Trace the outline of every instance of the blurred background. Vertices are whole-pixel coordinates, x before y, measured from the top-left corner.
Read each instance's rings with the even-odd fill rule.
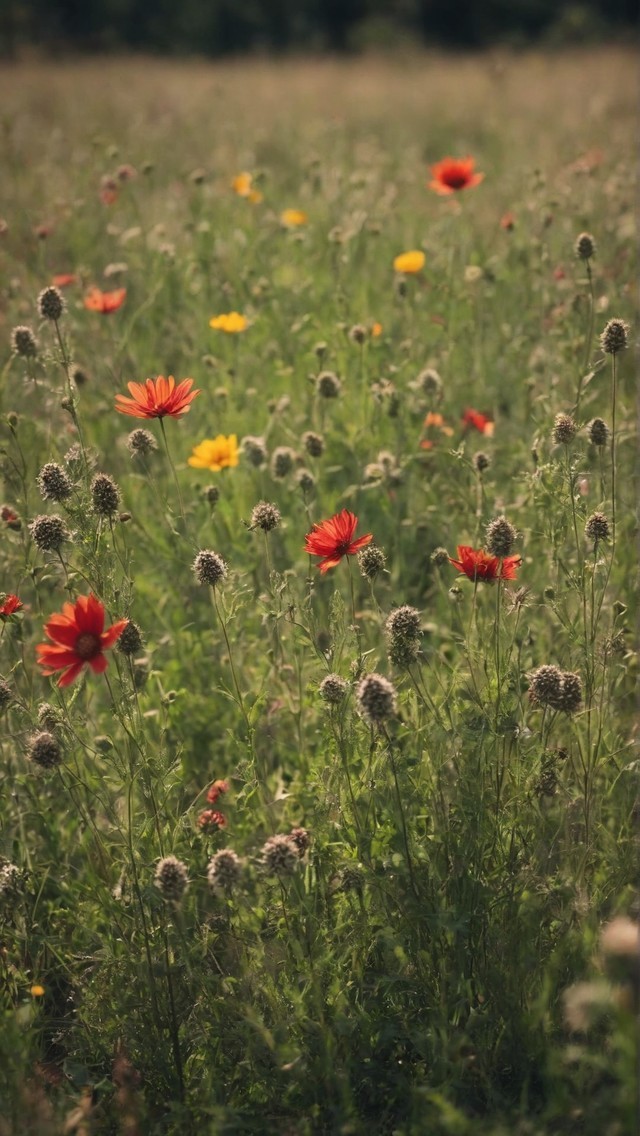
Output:
[[[34,52],[47,55],[73,52],[138,51],[172,55],[195,54],[215,57],[238,53],[319,52],[351,52],[417,46],[473,49],[502,44],[514,48],[532,45],[562,46],[623,38],[637,23],[637,0],[423,0],[178,0],[32,0],[0,0],[0,55],[10,59]]]

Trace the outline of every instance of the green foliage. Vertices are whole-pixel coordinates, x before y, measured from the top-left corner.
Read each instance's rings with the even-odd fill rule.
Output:
[[[633,1024],[639,988],[630,941],[637,932],[637,764],[631,751],[637,680],[633,542],[634,385],[630,352],[604,356],[597,337],[610,315],[630,320],[634,220],[629,137],[635,114],[629,58],[622,52],[569,57],[445,63],[222,67],[117,64],[25,71],[21,85],[0,78],[4,120],[0,446],[3,587],[24,605],[0,616],[3,801],[0,811],[1,1134],[74,1132],[225,1133],[577,1134],[619,1136],[633,1126]],[[35,661],[50,616],[92,592],[105,607],[106,625],[132,618],[143,637],[131,655],[111,644],[104,676],[88,668],[62,688]],[[386,554],[385,568],[370,582],[350,555],[322,574],[304,536],[346,507]],[[134,420],[115,412],[115,395],[158,374],[192,378],[199,393],[184,416]],[[517,530],[515,578],[485,556],[473,579],[435,551],[482,550],[488,522],[504,514]],[[446,154],[473,154],[485,181],[445,198],[426,188],[427,168]],[[200,441],[234,435],[240,444],[239,464],[200,470],[188,462]],[[405,604],[420,609],[420,636],[389,661],[388,613]],[[74,273],[60,323],[38,319],[36,296],[59,273]],[[35,547],[29,525],[40,513],[61,515],[71,535],[58,554]],[[42,501],[36,476],[47,461],[60,463],[74,483],[70,498]],[[372,673],[392,682],[398,709],[376,719],[359,684]],[[112,476],[123,497],[115,515],[96,515],[90,486],[97,472]],[[86,308],[82,299],[92,284],[127,295],[109,315]],[[217,586],[200,585],[192,567],[201,549],[224,558]],[[63,759],[48,770],[34,762],[32,736],[52,732]],[[11,351],[11,330],[31,324],[39,344],[35,358]],[[426,252],[424,270],[399,279],[393,258],[409,248]],[[282,521],[268,534],[250,525],[258,501],[276,504]],[[236,310],[249,324],[236,335],[211,328],[211,317]],[[608,515],[611,538],[594,544],[584,526],[595,511]],[[596,237],[596,259],[576,260],[575,239],[586,227]],[[557,413],[573,415],[576,436],[557,445],[552,434]],[[604,447],[590,444],[586,425],[599,416],[613,428]],[[144,426],[158,447],[132,454],[126,438]],[[547,665],[567,683],[554,693],[530,677]],[[341,379],[337,398],[322,398],[316,379],[325,370]],[[270,461],[278,447],[292,450],[292,471],[280,477]],[[304,449],[308,430],[325,440],[319,457]],[[255,463],[248,439],[263,438],[267,460]],[[322,697],[326,675],[338,676],[333,700]]]

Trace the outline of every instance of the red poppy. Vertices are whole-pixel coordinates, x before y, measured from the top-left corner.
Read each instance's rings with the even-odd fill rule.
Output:
[[[521,562],[521,556],[513,555],[502,558],[493,556],[481,549],[474,549],[469,546],[457,546],[458,559],[449,558],[450,562],[470,579],[476,581],[491,582],[497,579],[510,580],[516,579],[516,570]]]
[[[52,283],[55,287],[62,288],[70,286],[76,283],[78,278],[74,273],[61,273],[53,276]]]
[[[202,391],[198,390],[192,391],[193,379],[189,378],[184,379],[176,386],[173,376],[167,377],[159,376],[154,380],[149,377],[144,384],[131,382],[128,386],[132,399],[122,395],[116,395],[116,410],[123,414],[143,419],[160,418],[167,416],[178,417],[188,412],[192,401]]]
[[[37,662],[43,669],[43,674],[50,675],[62,669],[63,673],[58,680],[58,686],[63,687],[73,682],[87,663],[96,674],[104,672],[108,665],[104,650],[113,646],[128,623],[126,619],[115,622],[108,630],[104,631],[105,611],[103,604],[93,594],[79,597],[74,604],[64,603],[62,613],[54,614],[45,625],[44,632],[54,645],[44,643],[37,646],[38,657]]]
[[[494,434],[495,424],[490,417],[472,408],[467,408],[462,415],[462,421],[465,427],[472,427],[484,435],[490,437]]]
[[[0,606],[0,617],[4,620],[22,609],[24,605],[17,595],[13,594],[6,594]]]
[[[199,827],[203,829],[220,828],[225,828],[227,825],[226,817],[218,810],[208,809],[199,814],[198,822]]]
[[[207,801],[212,804],[215,804],[219,796],[226,793],[229,788],[228,782],[224,780],[215,780],[207,792]]]
[[[312,530],[306,537],[305,552],[324,558],[318,566],[323,574],[330,568],[336,566],[345,555],[353,555],[370,543],[373,534],[369,533],[355,540],[353,539],[358,522],[358,518],[346,509],[329,519],[314,525]]]
[[[127,293],[126,288],[122,288],[112,291],[104,292],[96,287],[92,287],[86,294],[83,301],[84,306],[87,310],[99,312],[103,314],[108,314],[119,309],[124,302]]]
[[[443,195],[449,195],[461,190],[478,185],[484,178],[485,174],[474,172],[475,160],[470,157],[463,159],[457,159],[448,156],[429,168],[433,180],[427,185],[437,193]]]

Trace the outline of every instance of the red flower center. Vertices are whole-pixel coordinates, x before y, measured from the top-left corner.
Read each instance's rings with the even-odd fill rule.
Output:
[[[451,170],[444,173],[443,181],[449,186],[454,189],[458,189],[463,187],[467,184],[468,176],[464,171]]]
[[[342,540],[336,544],[335,555],[343,556],[347,554],[349,548],[351,543],[349,540]]]
[[[101,642],[100,637],[90,632],[85,632],[78,637],[75,644],[74,651],[83,660],[90,660],[100,653],[101,649]]]

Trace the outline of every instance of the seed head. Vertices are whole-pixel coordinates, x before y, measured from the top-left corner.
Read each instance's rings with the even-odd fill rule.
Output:
[[[242,439],[241,446],[242,452],[245,454],[250,464],[257,468],[259,468],[266,464],[268,457],[268,452],[264,438],[257,436],[246,436]]]
[[[103,473],[99,473],[94,476],[91,485],[91,491],[93,510],[98,516],[111,517],[118,512],[120,504],[120,490],[111,476]]]
[[[13,687],[4,679],[0,677],[0,713],[4,711],[11,703],[14,699]]]
[[[50,770],[60,764],[62,756],[60,744],[56,737],[48,731],[41,731],[34,734],[29,738],[27,748],[27,757],[42,769]]]
[[[347,865],[342,870],[340,874],[340,885],[342,890],[346,892],[354,891],[361,895],[364,885],[364,873],[361,868],[355,865]]]
[[[473,460],[474,467],[477,472],[481,474],[489,468],[491,464],[491,457],[481,450],[474,455]]]
[[[292,829],[289,835],[290,839],[296,848],[299,858],[303,858],[310,846],[311,841],[311,837],[309,833],[305,828],[297,827]]]
[[[273,452],[270,465],[272,476],[277,479],[283,479],[290,473],[293,467],[295,458],[295,452],[289,447],[281,446],[276,448]]]
[[[214,485],[209,485],[204,488],[202,492],[208,504],[214,509],[220,498],[220,490],[218,486]]]
[[[349,329],[348,335],[350,340],[358,345],[362,345],[366,341],[367,333],[366,329],[363,325],[357,324]]]
[[[318,689],[321,698],[330,705],[339,705],[346,698],[349,688],[348,682],[336,673],[329,673],[322,681]]]
[[[582,701],[582,683],[579,675],[572,672],[563,672],[560,693],[557,708],[569,714],[576,712],[580,708]]]
[[[269,838],[262,847],[262,858],[263,864],[268,873],[281,876],[290,875],[294,872],[299,862],[298,849],[290,835],[278,834]]]
[[[552,435],[554,443],[567,445],[574,439],[576,432],[576,424],[572,416],[562,413],[558,413],[555,418]]]
[[[19,899],[24,887],[26,873],[13,863],[0,858],[0,907],[9,905],[11,902],[15,902]]]
[[[392,611],[386,620],[385,629],[388,636],[395,638],[414,641],[420,638],[421,630],[421,619],[419,611],[410,605],[403,605]]]
[[[311,471],[304,467],[297,470],[294,479],[297,486],[302,490],[303,494],[313,493],[316,485],[316,481],[315,477]]]
[[[397,701],[396,691],[392,683],[382,675],[372,672],[361,679],[356,689],[356,699],[358,710],[361,716],[372,725],[377,725],[396,713]]]
[[[626,916],[618,916],[603,927],[600,936],[600,948],[604,955],[610,958],[626,959],[631,960],[638,966],[640,959],[640,925]]]
[[[591,444],[597,447],[604,447],[608,442],[610,435],[610,430],[606,423],[600,418],[595,418],[588,424],[588,439]]]
[[[49,462],[42,467],[37,478],[37,483],[43,500],[51,500],[57,502],[61,502],[69,498],[73,491],[73,483],[64,469],[57,462]]]
[[[542,706],[548,706],[554,709],[558,709],[561,695],[563,674],[556,665],[543,665],[529,675],[529,697],[532,703]]]
[[[217,893],[230,892],[239,882],[242,875],[243,865],[239,856],[231,849],[224,848],[219,850],[210,861],[207,870],[207,879],[211,890]]]
[[[214,587],[220,583],[226,576],[228,571],[226,563],[220,555],[211,550],[201,550],[196,557],[193,566],[193,570],[199,583],[203,585],[207,585]]]
[[[446,549],[442,547],[438,547],[431,553],[431,560],[437,567],[441,567],[449,563],[449,555]]]
[[[338,397],[341,391],[342,385],[341,381],[335,373],[328,371],[323,371],[317,376],[316,383],[317,394],[324,399],[334,399]]]
[[[158,449],[158,444],[154,436],[149,430],[142,428],[136,428],[128,435],[127,442],[128,449],[132,458],[146,456]]]
[[[315,344],[313,349],[316,356],[319,360],[322,360],[326,354],[328,350],[328,346],[326,342],[320,341]]]
[[[427,368],[422,371],[418,375],[414,385],[424,395],[428,397],[432,397],[440,394],[442,390],[442,380],[438,372],[432,368]]]
[[[273,504],[263,501],[255,505],[252,511],[250,529],[260,528],[265,533],[274,530],[281,523],[281,511]]]
[[[71,379],[75,386],[79,388],[85,385],[88,381],[88,376],[85,370],[76,364],[71,370]]]
[[[46,702],[42,702],[38,707],[37,712],[37,719],[39,727],[44,731],[51,733],[60,728],[63,723],[61,712],[57,708]]]
[[[38,549],[43,552],[58,552],[64,542],[70,540],[70,534],[63,520],[60,516],[54,514],[50,515],[38,515],[29,526],[29,531]]]
[[[617,318],[609,320],[600,336],[600,343],[603,351],[608,354],[617,354],[628,347],[628,341],[629,325],[624,321]]]
[[[11,345],[13,353],[24,358],[35,358],[38,353],[38,342],[35,335],[30,327],[22,325],[14,327],[11,333]]]
[[[143,638],[141,630],[137,623],[129,619],[127,623],[122,631],[117,642],[117,649],[126,656],[132,656],[138,653],[141,649],[143,645]]]
[[[492,556],[503,558],[510,555],[517,537],[517,531],[505,516],[501,516],[488,523],[486,530],[486,548]]]
[[[585,533],[587,537],[595,543],[608,540],[610,533],[610,528],[608,519],[602,512],[594,512],[588,519],[585,526]]]
[[[366,579],[372,581],[385,569],[386,561],[386,556],[383,550],[375,544],[370,544],[361,550],[357,555],[358,564],[362,576]]]
[[[37,307],[41,318],[53,321],[58,321],[64,313],[65,307],[65,302],[62,294],[58,288],[52,285],[47,287],[40,292],[37,301]]]
[[[157,864],[154,878],[154,882],[167,902],[180,903],[189,885],[187,866],[173,855],[162,858]]]
[[[324,453],[324,440],[322,436],[312,431],[306,431],[303,435],[301,440],[306,451],[311,457],[318,458]]]
[[[596,245],[593,236],[587,232],[582,232],[577,237],[575,243],[575,254],[578,259],[587,261],[594,257],[596,252]]]
[[[389,659],[392,664],[399,669],[405,669],[409,667],[416,661],[419,650],[419,641],[414,639],[398,637],[389,638],[387,650]]]

